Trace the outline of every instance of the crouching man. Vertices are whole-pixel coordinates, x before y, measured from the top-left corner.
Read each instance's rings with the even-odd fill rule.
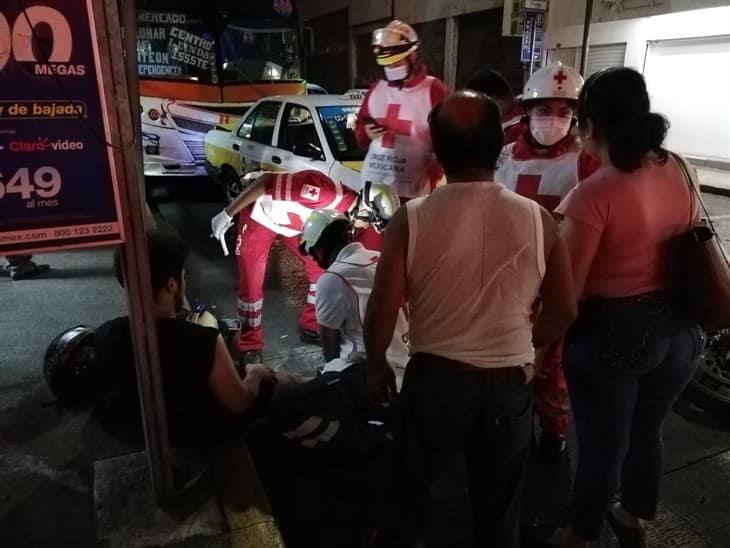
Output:
[[[353,365],[364,367],[367,361],[363,338],[363,321],[374,281],[376,268],[380,253],[366,249],[361,243],[353,241],[353,229],[347,218],[334,210],[317,210],[310,215],[302,234],[302,251],[312,256],[316,263],[325,271],[318,281],[315,304],[316,316],[326,364],[323,371],[341,371]],[[388,356],[389,362],[393,368],[397,385],[400,386],[408,356],[408,328],[405,313],[401,307]]]
[[[172,445],[192,447],[207,447],[241,432],[242,427],[252,415],[263,414],[277,381],[274,372],[260,364],[247,364],[244,379],[239,376],[213,316],[207,313],[193,315],[194,322],[179,318],[185,292],[185,273],[184,262],[188,252],[185,243],[176,236],[153,232],[148,235],[148,247],[161,372]],[[101,374],[104,406],[110,419],[124,417],[128,422],[140,425],[138,394],[129,317],[119,317],[100,326],[94,336],[94,351]],[[115,263],[118,280],[122,281],[120,262],[117,253]]]
[[[325,271],[318,280],[315,307],[325,362],[316,379],[280,392],[269,410],[269,416],[278,429],[296,444],[311,449],[325,449],[332,458],[368,453],[387,439],[387,409],[371,405],[365,392],[367,361],[364,348],[362,321],[372,289],[379,253],[365,248],[361,243],[353,241],[354,223],[337,210],[318,209],[312,212],[302,230],[300,249],[303,255],[309,256]],[[401,310],[389,352],[395,379],[401,379],[408,359],[406,315]],[[365,222],[380,231],[396,210],[379,200],[368,208],[368,219],[359,215],[355,218],[354,225]],[[388,188],[383,185],[374,190],[390,205],[395,198]]]

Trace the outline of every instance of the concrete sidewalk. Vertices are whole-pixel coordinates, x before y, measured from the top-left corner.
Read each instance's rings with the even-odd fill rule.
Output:
[[[720,169],[700,166],[696,166],[697,171],[701,186],[703,191],[715,194],[719,194],[725,196],[730,196],[730,170]]]

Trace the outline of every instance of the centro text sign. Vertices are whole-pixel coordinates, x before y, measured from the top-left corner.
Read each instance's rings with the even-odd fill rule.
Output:
[[[108,144],[111,140],[100,74],[98,46],[90,0],[44,0],[40,2],[3,2],[0,6],[0,255],[118,243],[124,240],[112,150]]]

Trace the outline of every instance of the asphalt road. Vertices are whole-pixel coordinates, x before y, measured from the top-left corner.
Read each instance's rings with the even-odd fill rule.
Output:
[[[98,325],[105,320],[125,313],[124,296],[112,275],[110,251],[100,250],[42,255],[35,259],[52,264],[53,270],[42,278],[15,283],[0,276],[0,302],[4,306],[0,319],[0,545],[4,547],[37,546],[93,546],[90,464],[93,460],[130,451],[130,447],[107,436],[87,414],[59,413],[41,377],[41,362],[46,345],[60,330],[79,324]],[[730,431],[702,411],[682,401],[666,423],[667,454],[665,496],[658,522],[652,530],[651,546],[730,547],[730,499],[725,491],[730,474]],[[192,251],[188,267],[189,298],[215,306],[219,315],[234,316],[236,273],[234,258],[223,256],[217,243],[209,237],[209,220],[223,204],[205,179],[180,181],[178,190],[160,200],[160,210],[165,220],[174,226],[190,243]],[[284,249],[274,248],[267,277],[264,319],[267,362],[292,371],[310,371],[320,358],[316,348],[300,344],[296,335],[296,310],[304,298],[306,283],[297,265]],[[463,468],[458,461],[435,488],[437,504],[432,535],[435,547],[467,546],[470,520],[463,485]],[[559,519],[567,499],[570,466],[568,461],[556,467],[533,463],[528,490],[528,514],[537,521]],[[706,199],[723,237],[730,240],[730,198],[712,196]],[[609,537],[602,545],[613,546]]]

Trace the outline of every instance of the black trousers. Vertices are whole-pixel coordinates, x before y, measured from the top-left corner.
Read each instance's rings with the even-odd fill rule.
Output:
[[[466,458],[469,490],[478,546],[496,548],[519,548],[519,529],[521,501],[529,450],[532,427],[532,393],[523,370],[518,367],[499,369],[478,369],[433,355],[415,354],[408,365],[396,409],[394,483],[396,492],[392,498],[394,504],[380,539],[381,546],[411,546],[415,540],[421,537],[428,523],[431,502],[430,487],[456,453],[463,451]]]

